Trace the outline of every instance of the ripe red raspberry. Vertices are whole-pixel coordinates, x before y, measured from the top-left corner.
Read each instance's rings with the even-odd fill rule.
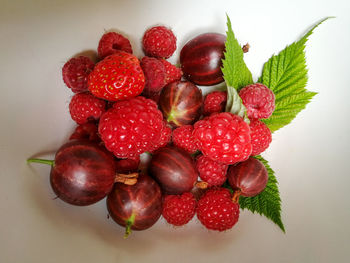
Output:
[[[269,118],[274,110],[275,106],[275,97],[273,92],[269,88],[262,84],[258,83],[250,85],[245,87],[240,90],[239,95],[241,98],[243,103],[247,109],[247,113],[248,117],[254,119]]]
[[[130,42],[127,38],[122,35],[115,32],[109,32],[104,34],[101,38],[99,42],[98,49],[98,56],[102,59],[110,55],[115,53],[119,50],[132,54],[132,48]]]
[[[88,87],[87,82],[88,76],[93,69],[95,65],[94,64],[90,58],[83,56],[78,56],[80,57],[73,58],[66,62],[63,67],[62,70],[62,75],[64,83],[75,93],[83,92],[88,90]]]
[[[251,142],[252,146],[252,151],[251,155],[257,155],[261,153],[267,149],[272,140],[272,135],[270,129],[264,123],[259,120],[255,119],[257,120],[251,120],[250,125]]]
[[[181,80],[183,74],[182,70],[164,59],[159,59],[162,64],[164,65],[166,73],[165,83],[168,84],[175,81]]]
[[[163,132],[162,130],[161,136],[159,140],[150,151],[152,153],[156,150],[160,148],[164,147],[169,143],[171,139],[172,131],[170,127],[168,126],[166,121],[164,121]]]
[[[200,222],[208,229],[220,231],[231,229],[237,222],[239,218],[239,204],[232,201],[231,199],[231,195],[228,189],[224,188],[214,188],[208,190],[200,199],[197,204],[197,216]]]
[[[149,94],[153,94],[161,91],[161,89],[165,86],[166,82],[165,83],[166,77],[166,70],[163,64],[158,59],[150,57],[144,56],[146,57],[143,57],[140,64],[145,76],[145,87],[143,91],[144,93]]]
[[[240,117],[228,112],[224,112],[222,113],[215,113],[195,123],[194,126],[193,136],[199,150],[206,156],[214,160],[224,164],[234,164],[234,163],[246,160],[250,155],[252,150],[249,125]]]
[[[98,134],[98,130],[97,126],[95,122],[86,122],[88,123],[81,124],[76,127],[74,131],[71,135],[69,139],[71,140],[76,139],[86,139],[95,142],[100,142],[101,140]]]
[[[146,31],[143,37],[142,42],[143,48],[146,55],[159,58],[169,58],[173,54],[176,49],[176,37],[170,29],[163,26],[157,26],[151,28]]]
[[[196,200],[193,194],[189,192],[187,192],[180,195],[166,195],[163,200],[163,206],[162,215],[168,223],[177,226],[181,226],[187,224],[194,216],[196,208]]]
[[[91,93],[97,97],[112,101],[115,101],[132,97],[134,97],[140,94],[144,88],[145,82],[144,75],[139,62],[138,58],[131,54],[121,51],[116,51],[116,53],[108,56],[97,64],[94,69],[90,74],[88,78],[88,86]]]
[[[101,116],[99,124],[99,132],[104,143],[107,149],[115,154],[116,157],[121,158],[132,158],[141,154],[147,151],[151,151],[158,143],[164,130],[163,116],[161,112],[159,111],[155,102],[142,96],[138,96],[124,100],[118,101],[113,104],[113,107],[108,110]]]
[[[136,157],[125,159],[121,159],[116,161],[116,171],[119,173],[125,173],[136,172],[138,169],[140,162],[140,156],[134,156]]]
[[[205,182],[207,182],[209,187],[212,186],[220,186],[225,182],[227,178],[226,175],[228,167],[228,165],[222,164],[215,161],[203,155],[201,155],[197,158],[196,163],[196,168],[199,174],[199,177]]]
[[[71,100],[69,105],[69,109],[71,117],[75,122],[79,124],[83,124],[91,120],[98,120],[105,111],[106,105],[106,101],[102,100],[95,97],[89,93],[85,92],[86,93],[78,93],[73,96]]]
[[[207,116],[213,113],[216,113],[223,112],[225,109],[227,98],[227,92],[223,91],[214,91],[206,95],[203,104],[203,115]]]
[[[197,150],[197,148],[192,135],[193,131],[193,126],[191,125],[183,125],[173,130],[172,139],[174,145],[186,151],[191,154],[195,153]]]

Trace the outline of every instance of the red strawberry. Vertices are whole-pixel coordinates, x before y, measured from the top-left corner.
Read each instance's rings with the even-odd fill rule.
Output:
[[[146,54],[146,55],[154,57],[163,58],[169,58],[173,54],[176,49],[176,37],[170,29],[163,26],[157,26],[151,28],[146,31],[144,35],[142,40],[143,48]]]
[[[88,80],[88,86],[91,93],[97,97],[113,101],[134,97],[140,94],[144,88],[145,82],[145,78],[138,59],[134,55],[121,51],[116,51],[116,53],[107,57],[103,60],[96,64],[95,68],[90,74]]]
[[[187,192],[180,195],[167,195],[164,197],[162,215],[168,223],[177,226],[181,226],[187,224],[194,216],[196,208],[196,200],[193,194],[189,192]]]
[[[109,55],[116,53],[119,50],[132,54],[132,48],[129,40],[122,35],[115,32],[109,32],[104,34],[101,38],[99,42],[98,49],[98,56],[102,59]]]
[[[214,188],[208,190],[200,199],[197,204],[197,216],[200,222],[208,229],[214,230],[221,231],[227,230],[233,227],[237,222],[239,218],[239,204],[232,201],[231,199],[231,195],[228,189],[224,188]]]

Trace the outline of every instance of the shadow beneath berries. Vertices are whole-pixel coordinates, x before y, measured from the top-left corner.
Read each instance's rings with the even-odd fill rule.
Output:
[[[67,204],[59,199],[51,189],[49,179],[50,168],[46,166],[41,168],[33,167],[25,167],[23,173],[28,175],[23,188],[24,193],[36,213],[40,212],[42,217],[46,218],[45,222],[51,224],[53,229],[64,232],[70,235],[83,235],[93,239],[98,238],[107,246],[130,253],[134,253],[136,246],[140,253],[154,249],[155,245],[152,238],[145,236],[138,236],[135,230],[126,240],[124,236],[125,229],[114,222],[108,215],[104,199],[93,205],[80,207]],[[67,242],[67,246],[73,245]],[[34,176],[36,179],[32,180]]]
[[[97,50],[88,49],[90,50],[84,50],[78,53],[77,53],[73,56],[71,58],[82,56],[88,57],[89,58],[95,63],[97,63],[99,60],[98,55],[96,51]]]

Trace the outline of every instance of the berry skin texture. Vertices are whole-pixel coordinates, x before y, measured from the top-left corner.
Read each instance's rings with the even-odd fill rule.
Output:
[[[119,173],[127,173],[136,172],[138,169],[140,162],[140,156],[136,156],[133,158],[125,159],[121,159],[116,161],[116,171]]]
[[[143,57],[140,64],[145,76],[145,87],[143,91],[144,93],[149,94],[154,94],[161,91],[161,89],[165,86],[166,82],[166,70],[164,66],[158,59],[145,56],[147,57]]]
[[[197,150],[197,148],[192,135],[193,130],[193,126],[191,125],[183,125],[173,130],[172,137],[173,144],[178,147],[185,150],[186,151],[191,154],[195,153]]]
[[[132,48],[130,42],[127,38],[122,35],[115,32],[109,32],[104,34],[101,38],[99,42],[98,49],[98,56],[102,59],[117,52],[119,50],[132,54]]]
[[[250,129],[247,123],[240,117],[228,112],[224,112],[222,113],[215,113],[195,123],[194,126],[193,136],[198,148],[205,156],[223,164],[232,164],[246,160],[250,156],[252,149],[250,133]]]
[[[238,222],[239,216],[239,203],[234,203],[231,199],[231,195],[228,189],[224,188],[213,188],[208,190],[200,199],[197,204],[197,216],[199,220],[207,229],[220,231],[224,231],[230,229]]]
[[[259,120],[251,120],[250,124],[251,136],[252,151],[251,155],[254,156],[259,154],[265,151],[269,146],[272,140],[272,135],[270,129],[267,127],[268,126]]]
[[[136,96],[140,94],[144,88],[145,82],[145,78],[138,59],[134,55],[121,51],[116,51],[116,53],[109,56],[97,63],[94,69],[90,74],[88,80],[88,86],[90,91],[94,96],[105,99],[105,100],[116,101]]]
[[[152,153],[158,149],[166,146],[171,140],[172,131],[170,127],[169,127],[165,121],[164,122],[164,123],[161,135],[159,140],[152,149],[151,151],[150,149],[150,153]]]
[[[166,195],[163,200],[163,206],[162,215],[168,223],[177,226],[181,226],[186,224],[194,217],[196,209],[196,200],[193,194],[189,192],[186,192],[181,195]]]
[[[125,158],[133,158],[147,151],[151,151],[157,146],[164,131],[164,125],[162,113],[159,111],[155,102],[141,96],[136,97],[115,102],[112,107],[101,116],[98,129],[102,140],[109,151],[113,152],[116,157],[124,159]]]
[[[172,82],[181,80],[183,74],[182,70],[164,59],[159,59],[160,62],[164,65],[166,73],[165,83],[168,84]]]
[[[163,26],[157,26],[151,28],[146,31],[143,37],[142,41],[143,49],[146,55],[153,57],[162,58],[168,58],[175,52],[176,48],[176,38],[172,31],[168,28]]]
[[[247,114],[250,119],[262,119],[269,118],[273,112],[275,107],[275,97],[273,92],[269,88],[262,84],[256,83],[257,84],[252,84],[245,87],[240,90],[239,95],[241,98],[243,103],[247,109]]]
[[[226,175],[228,167],[228,165],[222,164],[212,160],[209,158],[203,155],[202,155],[197,158],[196,163],[196,168],[199,174],[199,176],[203,181],[208,183],[208,186],[220,186],[225,182],[227,178]]]
[[[95,65],[91,59],[87,57],[83,56],[79,56],[71,59],[65,63],[62,69],[62,75],[64,83],[75,93],[84,92],[88,90],[88,86],[87,82],[88,76],[93,69]]]
[[[81,124],[86,123],[91,120],[98,120],[105,111],[106,105],[105,101],[97,98],[90,94],[91,93],[85,92],[87,93],[78,93],[73,96],[71,100],[69,105],[69,109],[71,117],[76,123]]]
[[[94,122],[86,122],[88,123],[81,124],[76,127],[74,131],[69,138],[69,140],[80,140],[85,139],[94,142],[100,142],[101,140],[98,134],[98,128],[96,123]]]
[[[213,113],[217,113],[222,112],[226,109],[225,108],[227,100],[227,92],[223,91],[213,91],[205,96],[203,104],[203,115],[208,116]]]

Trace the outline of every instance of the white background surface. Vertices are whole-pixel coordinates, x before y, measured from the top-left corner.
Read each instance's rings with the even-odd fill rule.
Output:
[[[350,8],[347,0],[240,1],[8,1],[0,0],[0,87],[1,91],[0,102],[1,130],[0,143],[0,262],[130,262],[349,262],[350,222],[349,188],[350,182],[349,162],[350,136],[349,108],[350,88],[349,82]],[[83,51],[96,49],[99,39],[105,30],[115,29],[126,34],[130,38],[136,55],[141,56],[140,40],[146,28],[158,24],[170,26],[177,36],[179,47],[196,34],[211,31],[224,33],[226,29],[225,11],[230,15],[234,31],[242,45],[249,41],[251,48],[245,59],[256,80],[260,75],[263,63],[272,55],[297,39],[316,22],[327,16],[337,16],[316,29],[307,44],[306,54],[309,73],[308,89],[319,93],[308,106],[292,123],[274,134],[271,146],[264,155],[276,173],[279,182],[286,235],[267,219],[247,212],[241,213],[240,221],[232,230],[224,233],[207,232],[195,219],[185,228],[175,229],[161,221],[154,227],[146,231],[133,233],[127,240],[123,240],[123,229],[108,219],[104,201],[89,207],[73,207],[52,199],[54,195],[49,187],[48,177],[50,168],[38,165],[28,166],[24,160],[34,155],[48,157],[65,141],[75,126],[68,113],[68,104],[72,93],[65,87],[61,78],[61,67],[71,57]],[[178,52],[170,60],[176,63]]]

